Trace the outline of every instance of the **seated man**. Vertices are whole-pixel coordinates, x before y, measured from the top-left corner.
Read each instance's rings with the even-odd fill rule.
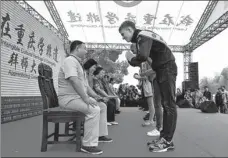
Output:
[[[82,140],[82,144],[81,151],[92,154],[100,154],[104,152],[97,148],[98,144],[98,141],[107,142],[112,142],[112,139],[104,137],[108,135],[107,123],[106,118],[107,109],[105,104],[95,101],[101,99],[99,96],[94,93],[88,85],[88,83],[83,71],[82,65],[81,64],[82,60],[87,52],[86,48],[84,43],[80,41],[73,41],[70,46],[70,55],[64,59],[63,64],[60,69],[58,79],[58,88],[59,92],[58,95],[59,105],[64,108],[82,112],[86,115],[85,119],[84,130],[84,136]]]

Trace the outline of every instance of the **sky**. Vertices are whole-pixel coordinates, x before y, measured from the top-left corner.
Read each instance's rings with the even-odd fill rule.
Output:
[[[159,5],[154,26],[161,29],[154,29],[153,31],[157,33],[170,45],[183,45],[188,43],[189,39],[199,20],[208,2],[209,1],[160,1],[159,3],[156,1],[143,1],[135,7],[129,8],[121,7],[112,1],[100,1],[100,4],[95,1],[53,1],[69,35],[69,40],[81,40],[87,42],[102,43],[100,42],[113,43],[126,43],[121,37],[118,31],[118,26],[125,20],[128,12],[136,16],[136,23],[139,28],[150,28],[147,26],[152,26],[153,22],[149,25],[146,24],[144,17],[147,14],[155,15],[156,13],[157,3]],[[216,74],[221,72],[223,68],[228,66],[227,58],[228,59],[227,47],[228,31],[227,29],[195,50],[193,53],[192,62],[199,62],[199,80],[205,76],[212,77]],[[35,9],[53,25],[56,27],[43,1],[26,1]],[[178,68],[177,87],[181,87],[181,84],[184,78],[183,69],[183,54],[179,53],[174,53]],[[138,81],[132,78],[134,73],[138,72],[138,68],[128,66],[129,75],[124,77],[124,83],[130,82],[131,84],[136,85]],[[100,21],[94,22],[88,21],[88,13],[99,15],[99,8],[101,8],[100,12],[102,16],[101,15]],[[220,16],[222,11],[228,10],[228,3],[224,2],[219,2],[219,5],[216,10]],[[81,21],[72,23],[68,12],[71,12],[75,14],[79,13],[81,16]],[[114,24],[111,24],[107,17],[109,11],[113,13],[118,17]],[[181,24],[181,20],[188,15],[192,18],[192,23],[188,26]],[[172,18],[174,25],[167,25],[161,24],[166,18],[168,13]],[[112,28],[104,28],[103,32],[100,26],[102,20],[104,26],[115,26]],[[119,61],[125,60],[125,51],[119,57]],[[214,17],[219,17],[215,13],[210,20],[212,22]],[[95,27],[91,27],[92,24]]]

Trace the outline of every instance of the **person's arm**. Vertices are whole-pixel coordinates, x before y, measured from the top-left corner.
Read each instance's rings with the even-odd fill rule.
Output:
[[[184,99],[187,99],[187,94],[185,94],[184,97]]]
[[[65,60],[63,66],[63,70],[65,75],[65,79],[68,79],[71,84],[72,85],[74,89],[79,95],[84,100],[88,99],[88,96],[85,91],[83,86],[84,84],[83,85],[84,80],[83,73],[81,74],[79,66],[80,66],[76,61],[70,58],[69,58]]]
[[[101,99],[101,97],[94,92],[90,86],[89,87],[88,85],[87,90],[88,95],[94,98],[96,99],[94,100]]]
[[[111,93],[115,96],[117,96],[113,87],[112,84],[109,84],[110,89]]]
[[[141,64],[143,62],[147,61],[147,60],[150,55],[150,53],[153,41],[152,39],[147,37],[141,36],[138,39],[138,46],[139,46],[137,55],[135,56],[137,57],[133,57],[130,62],[129,64],[133,66],[137,66]]]
[[[140,80],[144,80],[148,78],[145,76],[134,75],[134,78]],[[140,75],[141,75],[141,74],[140,73]]]
[[[104,97],[108,97],[108,94],[103,90],[101,88],[99,84],[99,82],[98,84],[96,80],[94,83],[94,89],[98,92],[96,93],[100,93],[98,94]]]
[[[84,101],[88,99],[88,96],[84,90],[83,84],[84,85],[82,80],[79,78],[74,76],[70,76],[72,77],[69,77],[69,80],[74,89]]]
[[[149,76],[153,74],[155,75],[156,73],[152,70],[154,69],[148,69],[150,70],[146,70],[146,71],[141,73],[140,76]]]

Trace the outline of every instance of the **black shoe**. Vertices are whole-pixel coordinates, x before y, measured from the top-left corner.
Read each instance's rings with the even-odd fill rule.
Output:
[[[82,152],[89,153],[94,155],[98,155],[103,153],[104,152],[96,147],[92,146],[82,146],[81,149]]]
[[[120,114],[121,111],[117,110],[116,109],[115,114]]]
[[[172,141],[170,142],[167,141],[163,138],[161,138],[160,141],[159,141],[153,145],[150,145],[149,150],[151,152],[165,152],[174,150],[174,145]]]
[[[144,111],[148,111],[150,110],[146,108],[144,109],[142,110]]]
[[[104,137],[106,136],[102,136],[100,137],[99,137],[98,141],[101,142],[111,142],[114,141],[110,138]]]

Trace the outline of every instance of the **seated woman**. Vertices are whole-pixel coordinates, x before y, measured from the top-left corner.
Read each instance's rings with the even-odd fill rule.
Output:
[[[105,74],[105,72],[102,67],[97,67],[93,74],[94,75],[94,79],[93,81],[94,85],[93,89],[94,89],[96,93],[103,97],[109,98],[110,96],[107,91],[107,90],[104,85],[102,80]],[[116,125],[119,123],[115,121],[115,114],[116,108],[116,104],[114,99],[108,99],[107,102],[107,121],[112,125]]]

